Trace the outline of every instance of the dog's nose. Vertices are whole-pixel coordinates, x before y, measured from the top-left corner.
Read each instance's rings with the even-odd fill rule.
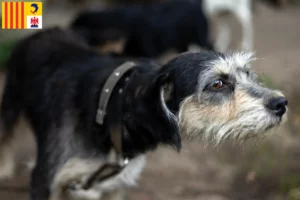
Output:
[[[267,105],[268,108],[274,112],[274,114],[275,114],[280,117],[283,116],[283,115],[286,111],[286,107],[288,103],[287,99],[283,97],[278,97],[270,99]]]

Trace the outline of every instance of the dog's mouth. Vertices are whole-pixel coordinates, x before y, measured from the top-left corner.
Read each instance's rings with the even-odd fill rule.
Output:
[[[286,112],[282,115],[275,115],[272,113],[271,112],[272,118],[274,118],[274,123],[273,121],[274,126],[279,126],[287,122],[287,113],[288,109],[286,106],[285,111]]]
[[[281,116],[277,116],[273,114],[270,115],[269,118],[270,116],[269,124],[265,126],[263,130],[261,130],[261,134],[256,134],[256,136],[253,136],[247,137],[244,139],[248,139],[259,136],[260,138],[260,135],[266,135],[266,133],[270,133],[271,131],[271,133],[278,128],[287,122],[287,115],[285,112],[285,114]]]
[[[207,139],[212,142],[218,144],[226,140],[244,141],[246,139],[264,137],[270,135],[269,132],[273,132],[273,130],[282,125],[287,121],[287,107],[283,114],[277,114],[267,109],[264,105],[258,104],[256,107],[252,104],[247,104],[250,108],[246,110],[239,109],[237,110],[239,114],[227,115],[226,112],[219,113],[209,112],[205,110],[201,110],[196,106],[187,103],[183,105],[179,115],[179,123],[181,135],[185,140],[202,139]]]
[[[278,128],[284,124],[287,120],[287,114],[285,113],[284,115],[280,116],[273,115],[265,116],[265,119],[250,123],[248,125],[241,123],[240,124],[236,126],[232,125],[232,126],[228,124],[229,129],[228,127],[227,131],[223,131],[225,130],[227,125],[225,125],[221,128],[215,133],[212,133],[217,140],[216,139],[217,144],[222,141],[227,140],[245,141],[245,140],[257,138],[266,137],[269,135],[273,135],[271,133]]]

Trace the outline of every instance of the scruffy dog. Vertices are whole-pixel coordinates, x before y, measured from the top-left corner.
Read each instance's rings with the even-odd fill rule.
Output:
[[[282,124],[286,119],[286,109],[287,101],[281,92],[266,88],[257,82],[256,75],[251,69],[250,61],[255,58],[249,53],[241,53],[225,54],[212,52],[184,53],[160,68],[145,60],[137,63],[122,75],[118,71],[126,60],[104,57],[90,50],[69,33],[58,28],[51,28],[37,33],[18,43],[13,52],[8,64],[8,71],[1,108],[1,138],[13,142],[12,134],[13,128],[20,116],[26,117],[35,134],[37,145],[37,161],[31,179],[31,200],[64,199],[101,199],[106,196],[119,194],[124,188],[134,185],[145,164],[145,153],[155,149],[160,145],[170,146],[179,151],[181,147],[181,138],[199,138],[203,136],[212,139],[218,143],[226,139],[242,140],[246,138],[264,135],[269,130]],[[97,119],[100,113],[98,103],[109,92],[111,92],[104,118]],[[106,86],[112,76],[119,78],[115,87],[110,91]],[[110,169],[117,167],[112,175],[102,174],[103,165]],[[12,163],[7,156],[0,164]]]

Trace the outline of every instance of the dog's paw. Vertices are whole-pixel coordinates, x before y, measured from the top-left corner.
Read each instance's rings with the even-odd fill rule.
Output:
[[[83,189],[84,183],[84,181],[80,180],[74,180],[76,181],[72,181],[68,186],[68,194],[72,199],[77,200],[99,200],[103,194],[99,191],[91,189],[87,190]]]

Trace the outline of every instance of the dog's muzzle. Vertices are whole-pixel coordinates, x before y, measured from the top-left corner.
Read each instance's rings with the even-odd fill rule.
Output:
[[[285,114],[286,110],[286,106],[288,105],[288,102],[286,98],[284,97],[278,97],[270,99],[266,106],[273,114],[279,117],[281,117]]]

